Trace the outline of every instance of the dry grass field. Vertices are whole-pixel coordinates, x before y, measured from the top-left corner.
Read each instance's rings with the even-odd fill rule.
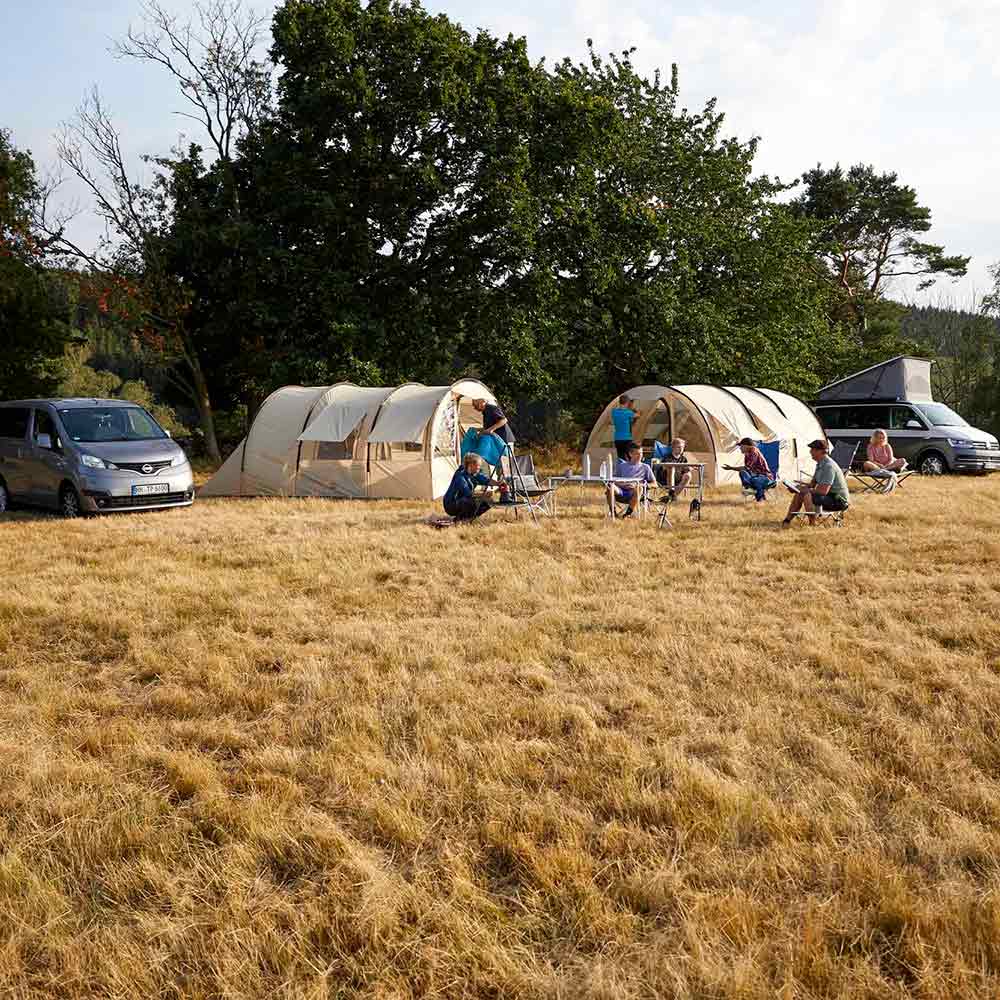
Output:
[[[203,501],[190,510],[69,522],[19,511],[0,520],[4,583],[0,601],[0,996],[7,998],[627,998],[984,998],[1000,992],[1000,476],[987,479],[912,480],[897,496],[858,498],[846,528],[778,531],[779,505],[744,506],[733,493],[710,497],[702,524],[605,523],[596,498],[536,527],[494,515],[484,525],[436,533],[422,524],[430,504],[299,501]]]

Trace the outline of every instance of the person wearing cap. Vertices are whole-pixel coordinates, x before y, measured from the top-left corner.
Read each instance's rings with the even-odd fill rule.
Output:
[[[755,491],[755,500],[759,503],[765,501],[765,491],[773,482],[772,472],[768,466],[765,458],[752,439],[745,437],[739,441],[739,447],[744,456],[744,463],[742,467],[723,465],[724,470],[738,471],[743,488]]]
[[[797,491],[793,490],[794,494],[787,514],[781,525],[785,528],[790,526],[796,513],[803,509],[809,514],[808,520],[811,525],[816,525],[816,511],[832,512],[847,510],[850,502],[848,485],[843,472],[828,455],[828,443],[824,440],[816,439],[809,444],[810,455],[817,464],[812,479],[807,483],[800,483]]]
[[[619,405],[611,409],[611,417],[614,429],[614,442],[617,454],[618,460],[627,460],[633,443],[632,438],[632,426],[638,415],[635,402],[626,394],[622,394],[618,401]]]

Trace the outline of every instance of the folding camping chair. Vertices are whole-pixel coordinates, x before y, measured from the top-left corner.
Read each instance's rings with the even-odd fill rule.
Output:
[[[509,486],[513,503],[500,503],[501,508],[513,505],[516,514],[518,506],[524,506],[545,516],[551,516],[550,499],[555,490],[538,482],[532,456],[529,452],[512,457],[506,456],[508,466],[505,478]]]
[[[835,443],[830,458],[839,466],[846,476],[851,475],[851,466],[854,460],[858,447],[858,442],[840,441]],[[813,516],[817,518],[817,523],[825,527],[842,527],[844,523],[844,515],[847,511],[829,511],[815,510],[811,512],[803,511],[796,512],[792,517],[804,517]]]
[[[770,471],[770,481],[765,487],[764,500],[770,500],[769,492],[775,488],[778,480],[780,463],[780,441],[763,442],[759,441],[756,446],[762,453]],[[741,494],[745,502],[756,498],[756,490],[744,486],[741,490]]]
[[[872,493],[891,493],[897,488],[901,488],[906,479],[915,473],[915,469],[906,469],[900,472],[892,472],[884,470],[869,471],[861,470],[847,473],[861,485],[861,494]]]
[[[666,489],[666,493],[660,495],[655,502],[660,508],[658,523],[658,528],[674,527],[668,516],[668,506],[677,500],[672,485],[672,476],[667,470],[658,468],[653,462],[664,463],[670,463],[673,459],[672,450],[670,446],[656,440],[653,449],[653,461],[649,462],[653,471],[658,485]],[[693,485],[688,487],[697,494],[689,503],[688,515],[691,520],[701,520],[701,512],[703,483],[699,480],[697,488]]]
[[[515,457],[512,446],[494,434],[483,433],[471,427],[465,432],[460,445],[460,453],[462,458],[471,451],[477,453],[490,470],[493,478],[502,481],[506,480],[510,485],[509,494],[493,506],[496,510],[513,510],[516,517],[521,509],[527,509],[533,521],[537,521],[537,512],[540,508],[528,495],[528,489],[522,489],[518,473],[519,460]]]

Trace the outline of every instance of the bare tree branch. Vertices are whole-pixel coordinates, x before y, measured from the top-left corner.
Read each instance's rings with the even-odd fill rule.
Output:
[[[197,121],[204,127],[218,156],[227,161],[231,159],[233,144],[258,117],[270,98],[270,64],[257,56],[266,35],[267,18],[246,6],[242,0],[204,0],[195,5],[195,21],[182,23],[157,0],[146,0],[142,6],[144,25],[130,28],[125,39],[115,44],[113,50],[118,56],[147,61],[164,67],[178,82],[181,94],[196,111],[178,113]]]

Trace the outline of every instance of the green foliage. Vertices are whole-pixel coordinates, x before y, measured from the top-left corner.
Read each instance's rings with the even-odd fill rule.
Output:
[[[146,383],[137,379],[125,381],[112,372],[96,369],[91,366],[93,355],[90,345],[80,345],[67,349],[58,369],[61,377],[54,391],[56,395],[70,397],[118,398],[132,401],[146,408],[166,430],[176,437],[188,437],[189,431],[179,420],[173,409],[156,399]]]
[[[920,236],[931,229],[931,210],[919,204],[914,188],[900,184],[896,173],[877,174],[873,167],[860,164],[845,171],[838,165],[826,171],[820,165],[802,175],[805,190],[791,205],[798,215],[819,221],[821,225],[817,247],[831,280],[850,297],[864,296],[877,297],[892,278],[900,276],[922,277],[919,288],[927,288],[940,276],[960,277],[966,273],[970,258],[956,255],[946,255],[942,246],[923,242]]]
[[[0,398],[24,397],[48,394],[54,385],[57,359],[71,336],[69,324],[69,301],[59,281],[42,266],[45,247],[34,227],[34,213],[41,196],[31,155],[15,148],[8,133],[0,129],[0,327],[3,337],[0,353]]]

